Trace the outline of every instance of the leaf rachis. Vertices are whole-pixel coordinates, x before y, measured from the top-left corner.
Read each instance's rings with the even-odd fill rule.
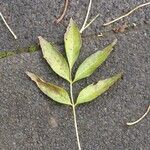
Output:
[[[67,80],[70,84],[70,97],[66,90],[61,87],[55,85],[51,83],[49,83],[45,81],[36,75],[32,73],[28,72],[26,72],[29,77],[35,82],[41,91],[49,97],[56,102],[67,105],[72,106],[73,116],[74,120],[74,124],[77,142],[78,148],[78,150],[81,150],[81,145],[79,135],[78,127],[77,123],[76,108],[79,104],[81,104],[89,102],[93,100],[102,94],[106,91],[121,78],[122,74],[122,73],[117,74],[107,79],[98,81],[96,84],[89,85],[83,89],[82,89],[77,98],[77,100],[74,100],[73,93],[73,84],[74,82],[89,76],[107,59],[117,41],[115,40],[105,48],[101,51],[99,51],[93,54],[86,59],[79,67],[75,75],[75,79],[73,81],[72,78],[72,68],[77,59],[79,55],[82,43],[81,34],[75,22],[71,19],[70,18],[70,22],[64,37],[66,55],[67,57],[67,61],[63,56],[56,48],[56,47],[41,37],[39,37],[39,40],[43,55],[47,62],[55,73],[56,73],[61,77]]]

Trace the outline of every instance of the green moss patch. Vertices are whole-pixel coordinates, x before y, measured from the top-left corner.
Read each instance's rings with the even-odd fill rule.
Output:
[[[21,48],[16,49],[18,50],[10,51],[4,51],[0,52],[0,59],[3,58],[14,55],[22,53],[31,53],[36,51],[39,50],[39,45],[38,44],[35,44],[31,45],[27,47]]]

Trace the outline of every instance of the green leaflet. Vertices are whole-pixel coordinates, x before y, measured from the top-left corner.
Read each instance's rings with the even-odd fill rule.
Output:
[[[114,45],[116,44],[117,40],[113,40],[115,41],[110,44],[105,48],[103,49],[105,50],[99,51],[93,54],[87,58],[85,60],[79,67],[76,73],[75,77],[74,82],[89,76],[105,61],[110,54],[112,50]]]
[[[68,93],[62,88],[52,84],[44,81],[40,78],[34,74],[29,72],[26,72],[27,75],[35,82],[36,82],[37,86],[39,87],[41,91],[49,97],[53,99],[55,101],[59,103],[70,105],[71,105],[71,103]]]
[[[77,26],[73,20],[71,19],[70,18],[70,22],[67,28],[67,30],[64,37],[65,47],[66,53],[68,60],[70,68],[70,70],[73,66],[78,57],[82,43],[81,39],[81,35]]]
[[[79,67],[75,75],[75,77],[73,81],[72,78],[72,68],[78,57],[80,52],[80,49],[82,45],[82,41],[80,32],[82,33],[82,31],[86,28],[94,21],[97,16],[91,21],[86,25],[87,20],[91,6],[92,0],[90,0],[90,1],[86,17],[82,27],[80,31],[79,30],[75,22],[71,19],[66,32],[64,36],[64,41],[66,54],[68,62],[66,60],[60,52],[50,43],[41,37],[39,37],[40,44],[42,49],[42,52],[44,57],[47,61],[50,66],[53,70],[55,72],[59,75],[65,79],[70,82],[70,97],[68,94],[66,90],[60,87],[44,81],[39,77],[32,73],[28,72],[25,73],[37,84],[37,85],[42,92],[55,101],[59,103],[68,105],[72,106],[73,116],[74,120],[74,124],[76,135],[78,147],[78,149],[81,149],[80,140],[78,129],[77,119],[76,112],[76,106],[83,103],[89,102],[93,100],[100,95],[109,89],[117,80],[121,78],[122,74],[122,73],[117,74],[110,78],[103,80],[101,80],[95,84],[92,84],[88,86],[81,90],[78,96],[76,101],[74,101],[73,94],[73,84],[74,82],[86,77],[90,76],[107,58],[110,54],[112,50],[114,45],[116,44],[117,40],[116,40],[105,48],[104,49],[103,51],[99,51],[93,54],[87,58],[85,60]]]
[[[112,77],[104,80],[100,80],[97,84],[94,85],[92,84],[83,89],[79,94],[76,102],[76,105],[87,102],[91,101],[106,91],[119,79],[121,78],[122,74],[123,73],[119,73]]]
[[[41,37],[39,37],[40,44],[42,49],[42,52],[44,57],[47,61],[48,63],[54,71],[55,72],[62,77],[67,80],[70,81],[70,78],[69,67],[65,59],[61,53],[50,43],[46,41],[46,40]]]

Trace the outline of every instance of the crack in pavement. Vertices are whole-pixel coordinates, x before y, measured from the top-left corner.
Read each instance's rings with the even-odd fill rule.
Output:
[[[124,32],[122,33],[120,32],[114,33],[113,29],[117,27],[118,26],[112,26],[111,29],[107,30],[106,31],[106,27],[102,27],[102,31],[99,33],[91,34],[87,35],[83,35],[82,37],[83,41],[84,41],[88,40],[87,41],[92,39],[93,40],[97,39],[98,40],[102,38],[112,37],[113,36],[119,34],[123,34],[123,33],[127,34],[125,35],[126,37],[128,33],[129,33],[145,29],[149,28],[150,23],[148,22],[144,22],[144,24],[136,24],[136,26],[133,25],[135,24],[132,24],[128,25]],[[13,56],[18,54],[25,53],[30,53],[40,50],[40,47],[38,43],[34,43],[31,45],[26,47],[15,49],[17,50],[9,51],[4,51],[0,52],[0,59],[11,56],[13,55]],[[56,42],[53,43],[60,46],[64,44],[64,42],[62,41],[58,41]],[[97,36],[100,35],[102,36]]]

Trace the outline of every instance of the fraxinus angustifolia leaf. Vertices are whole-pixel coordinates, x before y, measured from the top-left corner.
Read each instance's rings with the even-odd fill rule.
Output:
[[[82,43],[81,36],[80,32],[76,24],[72,19],[71,17],[70,21],[69,26],[68,24],[67,30],[64,36],[65,47],[66,53],[70,68],[70,70],[73,66],[78,57]]]
[[[77,98],[76,102],[74,101],[73,94],[73,84],[74,82],[86,77],[90,76],[96,69],[98,67],[106,60],[113,48],[113,47],[116,43],[116,41],[115,41],[106,47],[103,51],[99,51],[93,54],[86,59],[85,60],[79,67],[75,75],[75,79],[73,81],[72,78],[72,68],[79,55],[81,46],[82,46],[81,34],[79,33],[81,32],[91,24],[97,16],[88,24],[86,26],[86,22],[88,17],[89,10],[91,3],[91,1],[90,1],[87,15],[82,27],[80,31],[79,30],[75,22],[71,19],[66,32],[64,36],[64,39],[66,54],[68,62],[65,59],[61,53],[50,43],[45,40],[41,37],[39,37],[39,39],[42,50],[43,55],[46,60],[53,70],[55,72],[60,76],[70,82],[70,98],[66,90],[60,87],[44,81],[39,77],[32,73],[28,72],[26,72],[29,77],[35,82],[42,92],[55,101],[59,103],[60,103],[72,106],[74,120],[74,124],[78,146],[78,149],[81,149],[80,140],[78,130],[77,120],[76,109],[75,107],[83,103],[89,102],[93,100],[100,95],[109,89],[117,80],[121,78],[122,74],[121,73],[113,76],[113,77],[104,80],[100,80],[98,83],[90,85],[81,90]]]
[[[69,68],[68,64],[62,54],[50,43],[40,36],[38,37],[39,39],[40,45],[42,49],[43,56],[46,60],[50,66],[54,71],[56,73],[60,76],[69,81],[70,81],[70,77]]]
[[[68,93],[62,88],[47,82],[43,81],[41,78],[30,72],[26,72],[26,73],[37,85],[42,92],[55,101],[62,104],[71,105],[71,103]]]
[[[120,74],[117,74],[110,78],[104,80],[100,80],[97,84],[92,84],[86,87],[82,90],[81,91],[78,96],[76,103],[76,105],[83,103],[85,103],[93,100],[97,97],[99,96],[110,88],[117,80],[121,78],[122,74],[123,73],[118,73]]]
[[[84,60],[82,64],[79,67],[75,75],[75,77],[74,82],[87,77],[91,75],[103,62],[107,59],[113,49],[113,46],[116,44],[117,40],[114,40],[113,42],[106,47],[101,51],[98,51],[93,54]]]

